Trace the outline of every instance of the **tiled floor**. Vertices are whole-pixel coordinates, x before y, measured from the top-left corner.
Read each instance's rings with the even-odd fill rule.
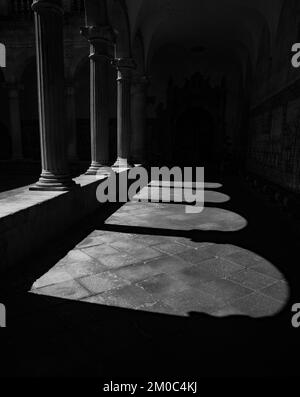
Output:
[[[226,242],[226,237],[248,228],[248,220],[228,207],[223,208],[221,203],[230,203],[231,197],[217,184],[213,184],[205,190],[205,209],[199,214],[186,214],[185,205],[176,203],[150,203],[144,201],[151,189],[155,189],[156,198],[160,188],[155,185],[141,192],[140,201],[135,200],[124,205],[78,244],[62,259],[44,275],[35,282],[32,289],[32,293],[107,305],[184,316],[191,312],[207,313],[217,317],[238,314],[254,317],[270,316],[280,311],[288,299],[289,287],[282,273],[269,261],[255,252],[237,244]],[[181,188],[176,188],[175,196],[180,193]]]

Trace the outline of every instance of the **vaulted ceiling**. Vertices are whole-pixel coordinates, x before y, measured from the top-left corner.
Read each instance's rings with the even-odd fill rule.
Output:
[[[139,29],[144,37],[145,54],[146,62],[150,61],[152,56],[157,49],[167,44],[182,44],[186,49],[201,48],[205,51],[219,53],[222,60],[226,58],[245,63],[248,55],[254,65],[257,58],[259,43],[263,31],[269,31],[271,46],[275,36],[283,0],[126,0],[132,37]]]

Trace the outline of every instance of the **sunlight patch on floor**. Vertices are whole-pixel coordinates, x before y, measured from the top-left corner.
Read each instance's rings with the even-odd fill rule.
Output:
[[[185,214],[185,204],[157,203],[132,201],[125,204],[105,221],[99,229],[95,230],[78,244],[64,257],[34,283],[32,292],[40,294],[110,306],[181,316],[186,316],[192,312],[203,313],[218,317],[233,315],[260,317],[272,316],[282,310],[289,296],[289,288],[283,274],[271,262],[255,253],[231,242],[232,232],[237,233],[247,227],[247,220],[233,211],[221,208],[207,207],[199,214]],[[220,192],[204,191],[209,202],[223,202],[230,197]],[[158,194],[162,193],[166,187],[153,186],[149,187]],[[259,236],[253,234],[252,238],[258,245],[262,243]]]

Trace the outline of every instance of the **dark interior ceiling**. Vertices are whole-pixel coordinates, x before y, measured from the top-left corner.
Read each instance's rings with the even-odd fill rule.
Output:
[[[149,64],[153,55],[158,48],[168,44],[174,44],[181,45],[187,49],[203,48],[202,55],[219,54],[219,58],[226,62],[237,62],[244,68],[249,58],[254,65],[256,61],[262,32],[267,31],[270,37],[271,45],[275,37],[283,0],[176,0],[126,0],[131,30],[132,38],[139,29],[143,33],[145,48],[145,60]]]

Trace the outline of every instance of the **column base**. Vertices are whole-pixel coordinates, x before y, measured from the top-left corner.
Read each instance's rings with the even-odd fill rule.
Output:
[[[85,173],[85,175],[96,175],[100,174],[101,175],[110,174],[111,168],[109,164],[110,163],[104,162],[92,162],[92,163],[88,169]]]
[[[69,175],[59,175],[59,176],[49,173],[44,174],[46,175],[42,174],[39,180],[33,185],[29,187],[29,190],[34,191],[68,191],[73,189],[78,186],[77,185],[71,178]]]
[[[147,168],[147,164],[148,165],[146,161],[135,159],[137,160],[133,160],[133,163],[135,167],[140,167]]]
[[[113,164],[112,169],[114,170],[125,169],[129,169],[134,167],[134,165],[125,158],[118,157],[115,163]]]

